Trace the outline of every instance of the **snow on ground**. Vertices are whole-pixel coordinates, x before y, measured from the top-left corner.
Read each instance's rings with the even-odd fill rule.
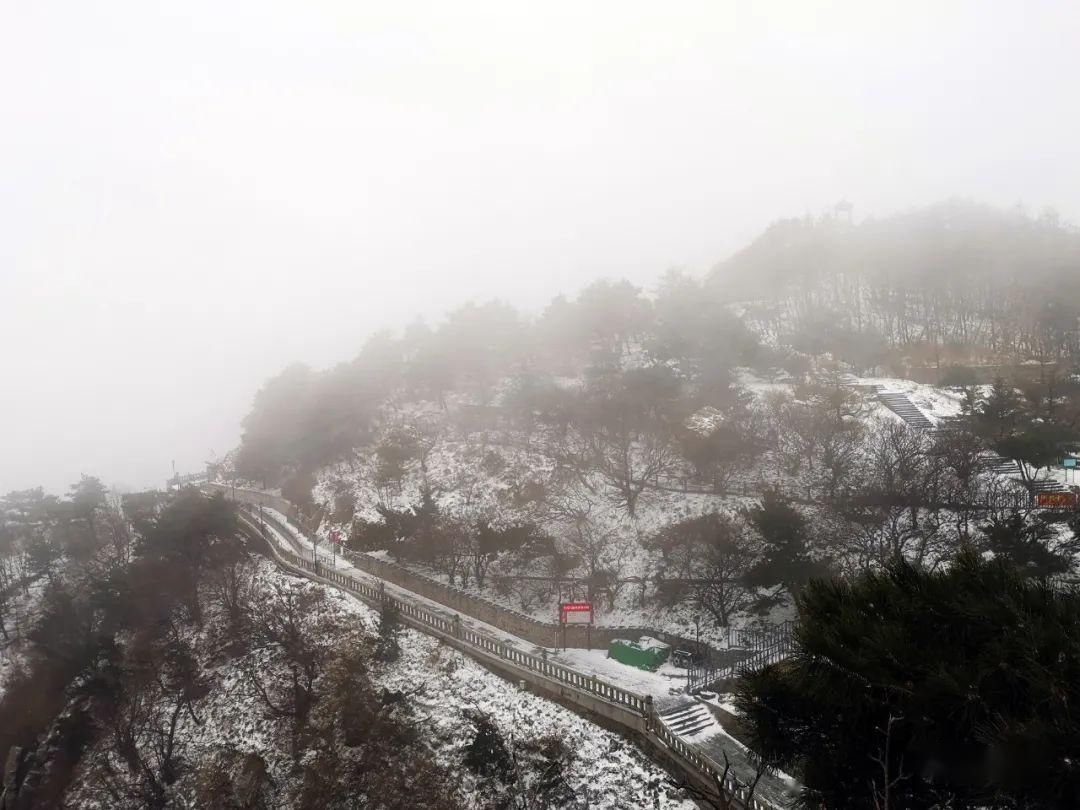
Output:
[[[541,655],[583,672],[594,674],[607,682],[635,692],[640,695],[651,694],[655,696],[668,695],[673,687],[681,688],[686,676],[685,671],[665,664],[658,673],[651,673],[608,659],[605,650],[564,650],[540,647],[493,626],[467,616],[461,615],[463,625],[530,654]],[[388,583],[384,583],[386,592],[402,600],[419,605],[433,612],[450,617],[458,614],[439,603]],[[293,546],[272,523],[269,527],[271,537],[284,550],[293,550],[295,544],[310,553],[313,544],[290,526]],[[337,569],[359,580],[378,585],[380,580],[355,567],[346,559],[337,557]],[[267,508],[266,512],[279,522],[284,521],[284,515]],[[320,560],[329,565],[331,558],[320,555]]]
[[[527,483],[547,480],[554,463],[536,449],[523,449],[524,438],[512,435],[495,440],[445,435],[429,455],[425,476],[415,469],[403,482],[400,492],[390,496],[374,484],[372,464],[364,461],[324,471],[315,492],[316,500],[330,505],[338,488],[346,485],[355,498],[357,518],[372,521],[381,519],[375,507],[389,496],[392,507],[403,508],[419,502],[423,480],[435,488],[440,510],[449,515],[484,514],[495,525],[522,518],[536,519],[573,553],[572,525],[532,515],[530,505],[518,506],[510,502],[511,495]],[[590,481],[598,494],[586,493],[583,487],[574,493],[575,507],[585,511],[596,534],[612,539],[611,552],[603,564],[623,581],[650,576],[655,554],[644,547],[644,542],[666,525],[715,511],[734,511],[756,500],[736,496],[647,489],[640,495],[635,519],[608,498],[604,481]],[[612,605],[603,599],[597,603],[597,623],[606,626],[646,626],[683,635],[693,626],[693,612],[641,606],[639,586],[624,584]],[[460,589],[504,604],[510,608],[544,622],[552,621],[557,594],[538,599],[514,585],[502,595],[492,585],[499,575],[538,574],[544,571],[521,571],[495,564],[490,572],[486,588],[455,583]],[[410,567],[448,585],[446,573],[412,563]],[[702,640],[716,642],[720,640],[712,631],[711,622],[702,622]],[[325,539],[334,524],[324,521],[318,532]],[[377,553],[386,559],[386,550]]]
[[[360,452],[352,460],[322,471],[314,493],[317,501],[331,507],[337,494],[348,492],[355,498],[355,516],[368,521],[381,521],[376,508],[380,503],[400,509],[419,503],[422,485],[431,485],[441,512],[467,520],[482,517],[497,525],[523,519],[535,521],[558,542],[563,551],[576,556],[573,522],[554,518],[534,502],[519,497],[533,484],[548,492],[562,487],[562,498],[584,513],[597,537],[610,538],[612,548],[601,564],[623,583],[611,602],[602,597],[596,603],[596,621],[601,626],[648,627],[690,638],[696,638],[695,611],[692,606],[661,607],[654,599],[643,600],[640,580],[655,571],[656,555],[645,543],[665,526],[714,511],[734,511],[755,503],[758,498],[735,495],[682,492],[674,481],[660,484],[671,489],[648,488],[640,495],[634,519],[612,500],[605,481],[590,475],[587,485],[556,479],[553,458],[544,452],[545,433],[539,428],[530,436],[503,425],[483,429],[463,426],[462,410],[469,398],[457,394],[448,399],[446,412],[426,402],[397,403],[384,417],[383,429],[422,424],[434,430],[424,470],[414,463],[397,489],[378,486],[373,452]],[[546,569],[514,567],[522,564],[507,558],[495,562],[482,589],[474,581],[454,586],[544,622],[551,621],[559,596],[553,583],[525,583],[514,576],[550,574]],[[933,422],[961,413],[961,393],[894,377],[851,377],[851,383],[905,394]],[[810,494],[819,483],[808,466],[797,470],[768,453],[746,475],[754,480],[774,481],[793,492]],[[792,381],[781,377],[767,379],[740,368],[736,380],[759,398],[771,392],[792,391]],[[723,647],[726,632],[706,615],[700,615],[701,641]],[[868,421],[901,419],[867,393]],[[408,562],[409,568],[449,585],[446,572]],[[738,615],[732,623],[736,629],[756,622],[752,616]],[[1042,477],[1065,478],[1064,470],[1043,471]],[[319,531],[324,538],[334,525],[325,520]],[[383,549],[375,554],[384,559],[394,556]],[[580,577],[585,573],[581,567],[569,574]],[[566,598],[580,598],[584,593],[563,594]],[[790,618],[790,607],[776,619]]]
[[[954,391],[899,378],[875,377],[859,377],[854,381],[861,386],[877,385],[885,392],[903,393],[908,396],[912,403],[935,422],[944,417],[958,416],[961,411],[962,395]]]
[[[606,604],[598,604],[599,627],[659,628],[687,639],[696,639],[700,633],[701,641],[719,648],[727,647],[727,630],[717,625],[709,615],[699,613],[686,606],[671,608],[652,603],[642,607],[638,602],[636,588],[628,587],[622,590],[616,607],[610,610]],[[287,530],[288,536],[282,536],[274,524],[268,525],[270,536],[285,551],[300,551],[307,559],[317,553],[320,562],[376,586],[382,581],[350,563],[349,556],[334,556],[327,551],[329,543],[321,542],[316,552],[309,539],[287,521],[286,517],[276,510],[264,508],[264,513]],[[536,646],[493,626],[462,614],[461,619],[465,625],[532,654],[558,654],[558,650]],[[385,582],[387,592],[407,601],[415,602],[436,613],[452,616],[455,612],[440,603]],[[542,621],[552,621],[552,605],[544,603],[528,610],[512,604],[506,606]],[[767,623],[776,624],[793,618],[793,606],[780,604],[766,618]],[[498,600],[493,592],[471,587],[462,589],[488,599]],[[412,568],[440,581],[446,580],[436,572],[414,564]],[[717,496],[701,496],[690,494],[689,498],[703,501]],[[669,689],[665,686],[649,694],[666,695]],[[388,559],[385,552],[370,555],[380,559]],[[623,683],[612,681],[625,688],[633,688]],[[607,651],[595,651],[605,656]],[[660,492],[660,497],[671,494]]]
[[[565,664],[582,673],[595,675],[603,680],[639,694],[660,697],[669,695],[673,691],[682,692],[686,686],[687,670],[665,663],[657,671],[653,672],[633,667],[610,658],[605,650],[564,649],[550,652],[549,660]]]
[[[562,649],[540,647],[493,626],[467,616],[460,616],[464,625],[508,645],[529,653],[566,666],[582,673],[594,675],[600,680],[643,696],[649,695],[660,700],[685,693],[687,671],[666,662],[655,672],[640,669],[609,658],[606,649]],[[387,592],[403,600],[418,604],[434,612],[450,617],[458,614],[438,603],[388,583],[384,583]],[[295,550],[296,545],[310,553],[313,544],[290,525],[290,538],[283,537],[274,525],[269,524],[270,536],[284,550]],[[360,580],[376,584],[379,580],[354,566],[346,559],[337,557],[337,569]],[[265,509],[277,522],[284,522],[284,516],[272,509]],[[362,602],[344,594],[339,595],[363,607]],[[781,621],[791,616],[777,614],[774,621]],[[717,633],[716,646],[722,646],[722,637]],[[689,638],[692,634],[687,626],[684,635]],[[330,558],[319,557],[326,564],[330,564]],[[777,608],[781,612],[790,608]],[[331,589],[337,595],[337,589]]]
[[[587,721],[570,710],[521,689],[491,673],[465,655],[418,631],[404,630],[400,638],[402,653],[399,660],[374,673],[375,682],[392,691],[419,692],[410,699],[418,709],[418,716],[440,758],[459,762],[465,747],[471,741],[472,729],[465,712],[480,710],[492,720],[506,739],[526,740],[549,735],[560,736],[577,755],[569,780],[579,795],[587,796],[591,808],[691,810],[693,803],[679,797],[666,784],[667,774],[624,738]],[[373,610],[359,600],[333,587],[325,589],[332,606],[344,615],[351,615],[372,630],[377,618]],[[313,587],[305,580],[271,569],[275,577],[302,587]]]
[[[233,750],[242,755],[253,754],[264,758],[276,790],[282,793],[289,782],[292,763],[281,740],[289,740],[287,720],[271,716],[255,694],[245,674],[247,667],[258,672],[270,682],[278,680],[284,670],[279,653],[271,648],[255,648],[236,658],[220,655],[202,672],[210,688],[192,704],[198,723],[191,722],[187,714],[181,716],[177,730],[176,747],[188,762],[206,762],[224,750]],[[68,797],[70,804],[88,810],[110,810],[114,805],[81,769],[76,775]],[[205,613],[206,623],[201,631],[187,633],[187,640],[197,649],[210,650],[215,647],[216,608],[208,601]],[[286,581],[275,565],[261,558],[256,561],[257,578],[263,582]],[[88,768],[93,749],[82,759],[81,768]],[[183,783],[177,787],[181,794],[191,789],[191,783]],[[313,587],[296,578],[297,587]]]
[[[735,376],[737,384],[759,396],[775,392],[791,392],[794,383],[786,373],[773,379],[765,379],[756,374],[750,368],[740,368],[735,370]]]
[[[734,700],[734,695],[730,693],[718,693],[715,697],[706,699],[710,703],[716,706],[722,710],[734,716],[740,716],[741,713],[736,706]]]
[[[399,637],[401,656],[395,663],[380,665],[371,674],[376,686],[412,694],[408,699],[416,712],[410,720],[441,763],[461,775],[462,810],[480,810],[486,806],[484,798],[472,790],[476,779],[463,767],[462,754],[472,739],[473,727],[465,712],[479,710],[488,716],[507,740],[527,741],[550,734],[562,739],[576,755],[567,775],[570,785],[597,810],[630,810],[637,807],[658,810],[692,810],[696,806],[668,784],[668,775],[625,738],[586,721],[569,710],[520,689],[433,638],[404,628]],[[262,756],[279,796],[295,777],[294,762],[289,754],[290,720],[271,716],[257,697],[244,671],[251,667],[265,678],[288,678],[279,653],[273,647],[249,650],[239,658],[221,657],[204,672],[210,683],[209,691],[193,705],[200,724],[184,721],[178,735],[186,760],[199,763],[225,750]],[[339,634],[374,633],[378,622],[375,612],[357,599],[343,592],[282,571],[266,559],[257,559],[257,578],[265,584],[304,590],[322,590],[326,593],[331,641],[339,641]],[[77,782],[71,795],[77,806],[104,810],[100,795],[90,784]],[[214,647],[212,622],[198,636],[199,646]],[[182,795],[191,787],[186,782],[178,787]]]
[[[23,648],[26,632],[31,628],[47,582],[46,577],[39,577],[28,584],[27,589],[17,588],[10,598],[4,618],[4,622],[8,637],[0,641],[0,695],[4,691],[9,680],[21,667],[24,662]]]
[[[456,758],[471,739],[471,727],[463,720],[465,711],[480,710],[489,716],[507,739],[523,740],[551,735],[561,738],[577,756],[569,779],[578,794],[587,797],[591,808],[676,808],[690,810],[694,803],[679,797],[666,785],[667,775],[637,748],[617,734],[601,729],[565,708],[516,687],[483,669],[479,664],[430,637],[410,631],[404,643],[402,658],[379,679],[388,688],[408,692],[423,686],[423,692],[413,699],[424,714],[436,746]]]
[[[463,624],[511,646],[534,655],[540,655],[553,662],[563,664],[579,672],[594,675],[600,680],[643,696],[650,695],[655,699],[662,699],[685,691],[687,671],[666,662],[655,672],[639,669],[609,658],[606,650],[560,649],[539,647],[488,624],[463,615]],[[407,601],[418,603],[435,612],[449,616],[454,612],[438,603],[387,583],[387,592]],[[379,580],[352,566],[347,560],[339,557],[337,561],[338,569],[359,579],[373,583]],[[310,552],[311,542],[290,526],[291,542]],[[272,524],[269,533],[284,550],[292,550],[289,539],[283,538]],[[266,509],[279,522],[284,522],[284,516],[274,510]],[[346,597],[357,604],[364,604],[350,597]]]

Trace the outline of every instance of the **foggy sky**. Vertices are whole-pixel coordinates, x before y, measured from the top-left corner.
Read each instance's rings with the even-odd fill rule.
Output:
[[[957,195],[1004,206],[1055,207],[1066,220],[1080,221],[1079,10],[1070,2],[655,3],[369,2],[346,0],[203,2],[0,0],[0,492],[37,485],[60,492],[83,472],[135,487],[162,484],[173,458],[185,473],[238,442],[240,421],[261,381],[294,360],[323,366],[352,357],[368,334],[474,299],[496,297],[532,309],[599,276],[625,277],[647,288],[670,266],[702,273],[778,217],[821,212],[846,197],[859,219]]]

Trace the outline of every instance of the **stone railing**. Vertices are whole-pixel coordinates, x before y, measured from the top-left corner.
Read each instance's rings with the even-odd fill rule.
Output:
[[[652,698],[644,697],[521,650],[464,625],[458,617],[429,609],[412,601],[397,598],[386,592],[385,588],[366,582],[343,571],[310,560],[273,542],[267,535],[266,530],[257,517],[243,518],[266,539],[278,561],[305,574],[312,574],[341,588],[377,607],[387,603],[393,605],[404,622],[441,636],[450,637],[497,657],[519,665],[572,687],[588,691],[642,716],[647,715]]]
[[[340,588],[376,608],[389,604],[396,610],[403,623],[447,642],[478,660],[593,713],[599,714],[638,734],[657,754],[683,771],[689,782],[710,793],[720,789],[746,810],[773,810],[778,806],[749,795],[750,790],[724,767],[670,731],[659,718],[651,696],[639,694],[524,651],[462,624],[458,617],[445,614],[387,593],[385,588],[303,557],[272,539],[267,526],[257,515],[242,512],[240,518],[245,531],[266,541],[274,560],[286,570]]]
[[[276,510],[289,517],[293,517],[294,508],[290,502],[282,496],[260,490],[213,482],[209,482],[202,485],[203,489],[210,492],[221,493],[228,499],[251,504],[259,505]]]
[[[699,643],[665,631],[647,627],[616,625],[561,625],[555,622],[544,622],[488,598],[445,583],[405,566],[361,552],[346,551],[344,557],[360,570],[542,647],[557,648],[606,649],[615,638],[636,640],[643,636],[655,637],[676,649],[701,650],[718,667],[728,660],[742,658],[742,654],[719,649],[703,642]],[[296,525],[295,509],[286,499],[272,493],[220,484],[208,484],[206,489],[224,493],[225,497],[241,502],[271,508],[285,516],[303,534],[303,528]]]
[[[643,636],[652,636],[676,648],[694,650],[698,646],[695,642],[665,631],[646,627],[622,625],[572,625],[562,626],[555,622],[544,622],[486,597],[453,586],[397,563],[362,553],[347,553],[347,559],[359,569],[419,594],[541,646],[591,649],[606,649],[614,639],[637,639]],[[703,643],[699,646],[718,659],[724,656],[724,651]]]

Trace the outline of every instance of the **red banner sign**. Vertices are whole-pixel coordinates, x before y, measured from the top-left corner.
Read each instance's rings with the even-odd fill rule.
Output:
[[[586,602],[567,602],[565,603],[560,603],[560,622],[564,624],[591,624],[593,617],[593,607],[592,603]]]
[[[1077,508],[1078,498],[1075,492],[1060,492],[1040,492],[1036,494],[1036,503],[1039,508],[1064,509],[1073,509]]]

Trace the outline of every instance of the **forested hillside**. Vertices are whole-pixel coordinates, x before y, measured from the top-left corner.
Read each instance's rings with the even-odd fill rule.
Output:
[[[442,407],[448,394],[462,394],[478,405],[490,405],[510,394],[555,408],[552,390],[565,377],[596,379],[618,370],[663,368],[672,381],[654,380],[652,396],[679,398],[683,417],[700,404],[725,405],[734,366],[799,375],[807,370],[809,358],[827,354],[859,371],[888,375],[904,360],[932,366],[1050,363],[1070,370],[1080,351],[1080,233],[1048,214],[1040,218],[963,203],[947,203],[890,218],[854,224],[837,217],[778,221],[749,246],[715,268],[704,282],[674,271],[659,279],[655,289],[642,291],[625,282],[598,282],[571,299],[558,297],[535,319],[497,302],[463,307],[433,328],[418,321],[398,334],[373,337],[354,360],[324,372],[294,366],[264,386],[248,418],[236,471],[252,480],[277,480],[284,468],[309,469],[338,460],[365,440],[378,407],[392,398],[433,401]]]
[[[1059,222],[1051,211],[1034,220],[1020,211],[1002,211],[968,203],[950,202],[892,217],[853,224],[843,216],[778,221],[749,246],[712,270],[708,287],[717,300],[750,302],[745,314],[759,332],[773,341],[809,353],[829,352],[863,370],[905,359],[912,365],[937,367],[948,364],[1011,364],[1073,360],[1080,349],[1077,321],[1080,316],[1080,232]]]
[[[209,470],[218,488],[281,491],[293,520],[320,544],[339,538],[353,563],[382,564],[517,618],[550,623],[560,600],[590,599],[598,625],[669,635],[691,651],[678,673],[627,676],[652,699],[711,694],[704,727],[740,756],[739,780],[798,778],[806,802],[831,807],[1072,807],[1080,732],[1067,706],[1075,694],[1080,528],[1067,461],[1080,455],[1080,262],[1075,231],[1054,221],[953,203],[857,225],[838,218],[782,222],[702,279],[671,271],[650,291],[602,280],[532,316],[497,302],[467,305],[432,327],[421,323],[371,338],[352,361],[324,371],[295,364],[264,384],[244,421],[242,444]],[[624,807],[686,808],[688,792],[625,741],[491,675],[446,646],[403,629],[393,609],[375,613],[343,594],[280,572],[245,541],[230,502],[191,489],[117,497],[86,476],[62,499],[31,489],[0,498],[0,753],[6,752],[4,807],[407,807],[419,789],[426,807]],[[537,660],[574,666],[595,684],[598,665],[618,684],[618,662],[530,644]],[[718,678],[715,654],[747,664]],[[753,658],[746,639],[780,640]]]
[[[1064,769],[1077,740],[1074,725],[1049,718],[1039,701],[1063,689],[1075,661],[1073,633],[1060,617],[1074,610],[1080,528],[1066,464],[1080,449],[1080,236],[1054,219],[951,203],[858,225],[838,216],[780,222],[702,280],[671,271],[650,291],[608,280],[552,302],[534,318],[496,302],[463,307],[432,328],[422,324],[373,338],[353,361],[323,372],[295,365],[264,385],[245,421],[242,445],[215,470],[218,477],[281,490],[310,529],[325,540],[343,535],[352,554],[383,559],[545,622],[560,599],[589,598],[601,624],[645,627],[722,647],[794,623],[790,663],[771,663],[744,680],[735,706],[761,767],[786,769],[802,778],[807,801],[852,807],[1020,806],[1029,799],[1066,808],[1072,778],[1050,780],[1034,763],[1005,774],[984,764],[1029,745]],[[963,681],[978,693],[978,710],[963,744],[912,719],[959,711]],[[997,680],[994,667],[1033,673],[1053,659],[1060,664],[1041,681]],[[977,639],[1018,634],[994,661],[977,653]],[[919,608],[885,615],[872,594],[889,591]],[[951,641],[923,638],[923,608],[946,623]],[[917,663],[926,650],[939,650],[948,688]],[[1046,643],[1025,646],[1015,621],[1031,621]],[[835,672],[830,695],[816,687],[822,666]],[[1008,592],[987,594],[981,581],[1000,581]],[[973,731],[977,723],[1000,723],[993,734]],[[698,664],[708,669],[711,653],[698,650]]]
[[[422,324],[372,338],[353,361],[323,372],[295,365],[264,385],[245,421],[242,445],[220,474],[283,490],[323,534],[340,527],[356,551],[377,553],[546,620],[560,595],[589,595],[602,605],[609,623],[646,624],[689,635],[692,627],[714,637],[729,627],[788,618],[801,584],[817,574],[871,570],[898,555],[922,564],[939,565],[970,542],[995,552],[1010,548],[1044,571],[1071,572],[1070,532],[1060,515],[1031,513],[1028,491],[1078,445],[1080,379],[1076,377],[1080,265],[1076,232],[1052,220],[951,202],[890,219],[854,225],[833,217],[780,223],[702,280],[671,271],[649,292],[622,282],[597,282],[570,299],[558,297],[534,319],[497,302],[463,307],[432,328]],[[915,363],[935,370],[944,388],[896,379]],[[886,404],[889,397],[907,398],[921,421],[906,422]]]
[[[0,810],[1080,810],[1080,104],[1068,101],[1080,70],[1080,2],[860,2],[442,2],[0,2],[0,152],[11,158],[0,173],[0,616]]]
[[[404,627],[394,612],[376,612],[347,595],[280,572],[265,556],[265,547],[240,535],[232,505],[194,490],[110,497],[97,479],[83,478],[64,499],[37,490],[11,493],[0,500],[0,568],[3,602],[0,696],[0,758],[5,763],[0,805],[11,810],[58,807],[117,809],[195,807],[228,810],[291,807],[357,808],[621,807],[630,796],[637,806],[686,810],[691,806],[663,772],[628,742],[534,695],[525,694],[447,646]]]

